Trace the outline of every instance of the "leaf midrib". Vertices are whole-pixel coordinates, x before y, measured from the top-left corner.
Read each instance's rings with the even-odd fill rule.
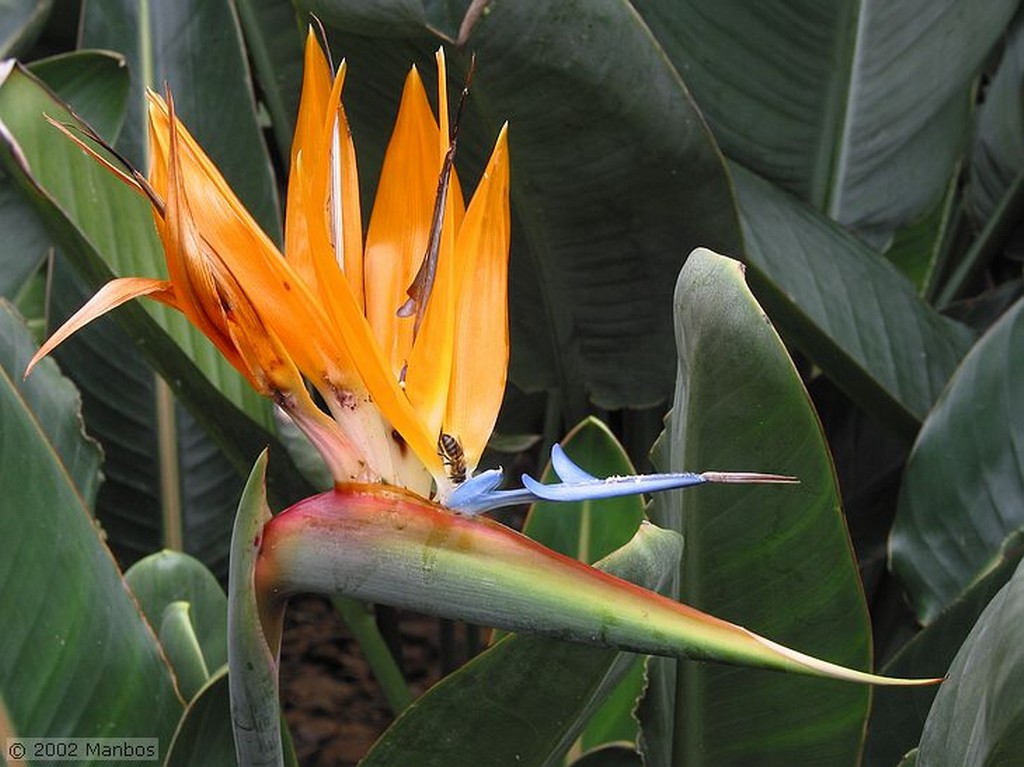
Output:
[[[840,25],[836,47],[836,59],[846,65],[836,67],[827,92],[825,111],[826,115],[811,187],[811,198],[816,207],[827,212],[832,219],[839,214],[842,197],[842,183],[846,173],[851,139],[850,133],[852,105],[862,51],[863,27],[867,15],[864,9],[864,0],[850,0],[847,10],[847,19]]]

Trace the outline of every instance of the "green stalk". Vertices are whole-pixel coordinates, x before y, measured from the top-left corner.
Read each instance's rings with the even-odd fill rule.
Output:
[[[333,605],[353,634],[363,653],[393,713],[398,715],[413,702],[413,695],[396,661],[378,627],[372,605],[337,595],[332,595]]]

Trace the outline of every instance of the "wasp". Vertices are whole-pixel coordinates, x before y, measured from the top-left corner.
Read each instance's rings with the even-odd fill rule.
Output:
[[[454,484],[459,484],[465,481],[467,477],[467,468],[464,451],[458,439],[452,435],[441,432],[438,441],[438,454],[442,459],[449,478]]]

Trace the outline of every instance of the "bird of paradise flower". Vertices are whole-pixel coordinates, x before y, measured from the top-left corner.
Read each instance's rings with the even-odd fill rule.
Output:
[[[174,113],[173,98],[148,93],[151,166],[148,179],[125,164],[121,168],[75,134],[68,134],[110,170],[149,199],[167,260],[169,280],[125,276],[111,281],[46,341],[28,368],[87,323],[133,297],[147,296],[178,309],[209,338],[255,389],[280,405],[319,449],[336,481],[384,482],[445,500],[465,473],[472,473],[491,434],[504,391],[509,349],[507,303],[509,228],[507,128],[502,128],[474,196],[466,207],[456,175],[445,181],[439,216],[434,216],[436,181],[451,161],[444,53],[437,52],[439,120],[434,118],[418,71],[409,72],[364,245],[354,147],[340,99],[346,71],[344,62],[333,77],[311,32],[306,49],[302,100],[291,155],[283,255],[263,232]],[[417,278],[425,253],[433,252],[430,285]],[[330,418],[310,399],[305,382],[311,383],[330,412]]]

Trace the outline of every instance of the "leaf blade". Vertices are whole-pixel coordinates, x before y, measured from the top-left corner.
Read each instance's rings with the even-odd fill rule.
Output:
[[[889,418],[903,432],[913,434],[933,404],[970,343],[971,332],[936,313],[918,297],[912,285],[894,267],[814,211],[735,164],[732,170],[746,243],[745,260],[756,270],[750,280],[783,332],[810,355],[848,395],[868,410]]]
[[[5,709],[16,733],[33,736],[156,737],[167,743],[183,707],[151,628],[139,613],[60,457],[61,451],[38,427],[34,414],[13,383],[21,374],[6,367],[0,375],[0,420],[4,425],[4,439],[0,441],[0,457],[6,470],[0,474],[0,492],[6,500],[0,507],[0,533],[14,555],[0,563],[0,594],[5,624],[13,628],[0,636],[0,689]],[[53,382],[57,371],[50,365],[39,373]]]
[[[907,464],[890,541],[891,566],[907,590],[911,605],[920,620],[927,623],[999,559],[1003,550],[1024,527],[1021,507],[1024,491],[1024,425],[1015,403],[1024,375],[1019,352],[1024,325],[1024,300],[1018,300],[976,344],[958,369],[944,395],[925,422]]]
[[[700,249],[691,255],[679,279],[676,298],[680,374],[670,427],[661,441],[671,471],[713,466],[770,471],[799,476],[800,485],[771,487],[709,487],[657,499],[650,510],[655,521],[682,532],[688,546],[679,581],[680,597],[684,601],[782,640],[860,668],[870,663],[871,652],[866,610],[839,504],[838,491],[827,447],[798,375],[773,329],[744,283],[741,264]],[[674,669],[655,666],[652,692],[673,704],[676,721],[646,746],[652,764],[685,764],[691,758],[711,764],[789,764],[856,765],[868,702],[866,690],[679,661]],[[756,587],[750,583],[750,572],[761,573]]]

